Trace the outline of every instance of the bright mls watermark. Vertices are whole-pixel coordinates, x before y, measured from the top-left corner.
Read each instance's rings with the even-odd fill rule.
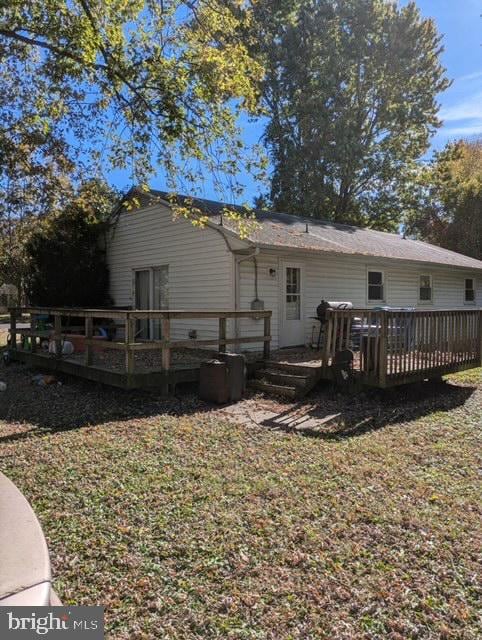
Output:
[[[102,606],[54,607],[25,607],[0,607],[0,640],[30,640],[34,638],[54,638],[58,640],[68,639],[81,640],[104,640],[104,610]]]

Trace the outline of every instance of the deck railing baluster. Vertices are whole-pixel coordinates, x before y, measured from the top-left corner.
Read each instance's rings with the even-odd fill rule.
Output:
[[[478,320],[477,321],[477,327],[478,325],[477,334],[477,354],[479,365],[482,366],[482,311],[479,311],[477,315]]]
[[[90,317],[85,317],[85,336],[86,340],[85,351],[85,366],[91,366],[93,361],[92,352],[92,345],[90,342],[93,337],[93,319]]]
[[[17,313],[15,309],[11,309],[10,312],[10,348],[15,351],[17,348],[17,343],[16,322],[17,318],[16,313]]]
[[[382,311],[381,314],[380,345],[379,358],[379,382],[380,386],[385,387],[387,382],[387,328],[388,316],[386,311]]]

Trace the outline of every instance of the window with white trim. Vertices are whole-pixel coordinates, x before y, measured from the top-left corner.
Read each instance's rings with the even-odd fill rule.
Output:
[[[298,267],[286,267],[286,293],[285,314],[286,320],[299,320],[301,317],[301,269]]]
[[[427,274],[421,274],[419,277],[419,302],[424,303],[428,303],[432,302],[433,296],[433,291],[432,276]]]
[[[368,270],[367,277],[367,296],[369,302],[382,302],[385,300],[384,283],[384,275],[383,271],[373,270]]]
[[[466,303],[474,303],[475,301],[475,286],[474,279],[472,278],[466,278],[465,281],[465,294],[464,299]]]

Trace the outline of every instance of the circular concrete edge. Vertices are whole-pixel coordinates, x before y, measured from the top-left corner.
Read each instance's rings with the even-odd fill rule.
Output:
[[[0,471],[0,606],[49,606],[53,599],[59,600],[51,587],[51,573],[49,552],[41,526],[33,510],[25,497],[14,484]]]

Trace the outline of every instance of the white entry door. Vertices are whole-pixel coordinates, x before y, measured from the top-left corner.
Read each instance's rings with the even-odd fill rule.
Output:
[[[303,287],[303,265],[299,263],[283,262],[282,266],[281,289],[281,303],[280,342],[280,347],[296,346],[303,345],[305,341],[304,312]]]

